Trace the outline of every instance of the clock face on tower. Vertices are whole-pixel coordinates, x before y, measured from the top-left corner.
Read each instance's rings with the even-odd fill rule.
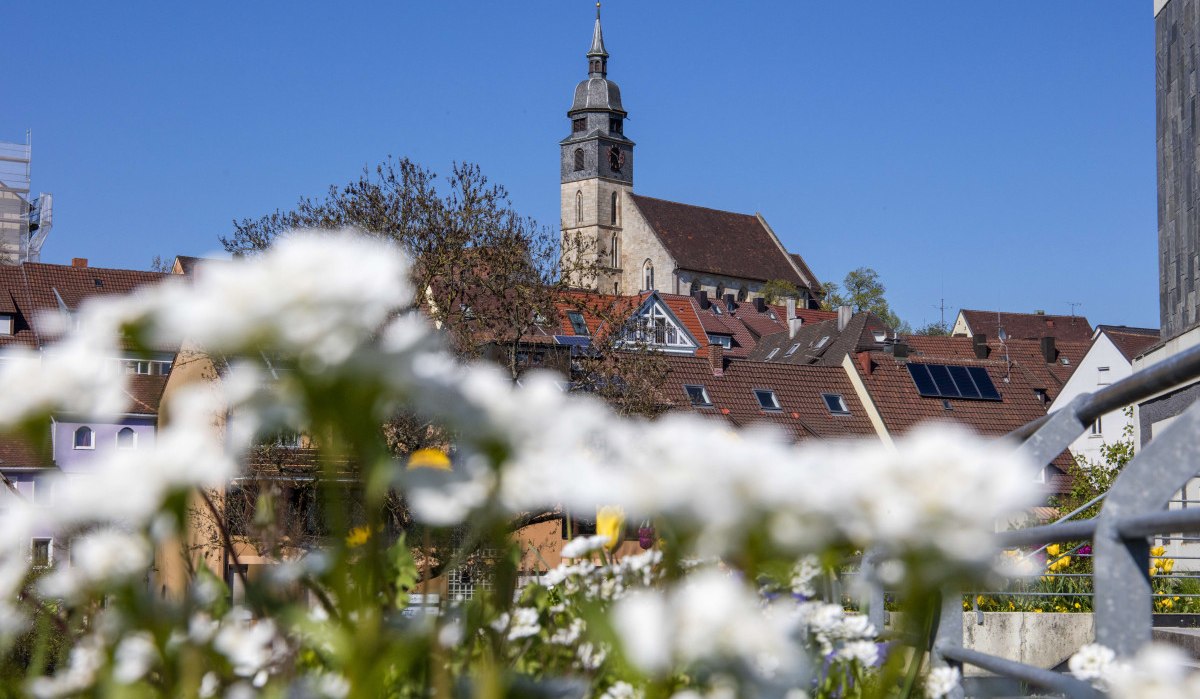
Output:
[[[610,146],[608,152],[610,167],[613,172],[620,172],[625,162],[625,153],[615,144]]]

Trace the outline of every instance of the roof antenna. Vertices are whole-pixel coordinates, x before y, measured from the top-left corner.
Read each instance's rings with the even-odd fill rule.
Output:
[[[1074,323],[1075,315],[1075,308],[1084,304],[1081,302],[1067,302],[1071,309],[1071,313],[1072,323]]]
[[[1010,383],[1010,379],[1012,364],[1006,342],[1007,338],[1007,334],[1001,324],[1001,314],[997,310],[997,323],[998,327],[997,336],[1005,353],[1006,369],[1006,373],[1002,380],[1005,384]]]

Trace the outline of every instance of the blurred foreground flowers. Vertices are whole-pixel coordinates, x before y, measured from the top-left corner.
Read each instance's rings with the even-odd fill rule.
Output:
[[[572,687],[574,696],[696,696],[729,692],[767,696],[897,696],[921,690],[944,694],[958,678],[946,670],[918,682],[922,654],[887,653],[867,619],[818,594],[835,561],[855,551],[873,549],[893,560],[888,580],[918,621],[933,612],[936,588],[947,581],[968,583],[991,564],[990,534],[997,519],[1030,503],[1032,471],[1009,451],[956,430],[923,430],[895,444],[816,443],[798,447],[768,429],[732,434],[696,417],[672,414],[653,422],[621,419],[593,397],[565,394],[553,376],[528,376],[518,386],[491,366],[457,364],[415,309],[404,255],[384,244],[344,233],[290,235],[259,258],[213,266],[191,283],[171,280],[148,294],[88,305],[57,353],[12,352],[0,365],[0,427],[18,431],[61,411],[93,415],[120,410],[124,377],[98,369],[119,337],[141,346],[188,346],[213,359],[220,376],[171,392],[154,448],[118,453],[93,472],[59,481],[53,509],[20,502],[0,513],[0,630],[9,678],[35,696],[85,693],[181,696],[446,696],[472,689],[482,695],[526,695],[534,684]],[[311,551],[279,553],[269,572],[255,578],[235,569],[236,597],[206,560],[180,558],[195,512],[219,509],[212,497],[241,476],[246,455],[263,436],[287,429],[309,434],[317,451],[326,543]],[[597,512],[597,536],[568,543],[571,562],[522,568],[523,552],[510,530],[523,516],[564,511]],[[462,603],[413,614],[410,605],[432,575],[487,550],[494,585]],[[406,462],[387,451],[378,426],[396,414],[416,415],[450,434],[453,459],[440,450],[417,452]],[[73,565],[34,570],[27,551],[31,532],[46,529],[74,539]],[[398,492],[411,512],[415,534],[387,533],[381,509]],[[146,571],[173,567],[186,570],[187,589],[174,595],[146,584]],[[626,521],[639,522],[640,555],[621,554]],[[217,562],[237,553],[227,544]]]

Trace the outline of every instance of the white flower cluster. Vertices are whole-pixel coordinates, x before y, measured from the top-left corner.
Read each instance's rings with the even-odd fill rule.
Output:
[[[822,571],[818,558],[812,554],[801,558],[794,567],[790,583],[792,593],[807,598],[816,596],[815,580],[821,575]]]
[[[610,601],[622,598],[630,587],[647,587],[657,579],[657,565],[663,556],[660,551],[650,550],[639,554],[628,556],[609,564],[600,564],[587,560],[561,564],[540,577],[539,584],[548,588],[559,588],[567,596],[581,594],[585,599]],[[588,541],[608,538],[601,536],[588,539],[581,538],[571,541]]]
[[[865,665],[872,665],[877,658],[877,650],[874,641],[877,632],[864,614],[847,613],[841,605],[813,601],[800,604],[797,611],[797,616],[801,627],[807,632],[818,647],[822,655],[826,656],[836,652],[838,657],[861,660],[869,658]],[[862,643],[869,643],[872,648],[868,651]]]
[[[931,669],[925,678],[924,685],[925,696],[929,699],[941,699],[950,695],[959,685],[961,678],[960,671],[956,668],[943,666]]]
[[[1068,661],[1068,667],[1073,676],[1092,684],[1115,699],[1188,699],[1200,696],[1200,672],[1194,671],[1193,661],[1179,648],[1163,644],[1149,644],[1129,660],[1119,660],[1111,649],[1098,644],[1089,644],[1080,648]]]

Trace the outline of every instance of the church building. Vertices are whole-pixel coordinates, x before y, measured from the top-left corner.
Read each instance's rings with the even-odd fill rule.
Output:
[[[588,77],[577,85],[568,115],[572,133],[561,141],[561,214],[565,273],[577,283],[600,292],[627,295],[653,290],[674,294],[694,294],[702,290],[719,299],[731,294],[739,302],[760,296],[765,283],[773,279],[793,283],[801,292],[800,306],[817,307],[821,285],[799,254],[789,253],[761,214],[741,214],[648,197],[634,192],[634,142],[625,135],[624,123],[627,116],[617,84],[607,78],[607,60],[598,5],[591,46],[587,53]],[[566,268],[588,267],[586,278]]]

